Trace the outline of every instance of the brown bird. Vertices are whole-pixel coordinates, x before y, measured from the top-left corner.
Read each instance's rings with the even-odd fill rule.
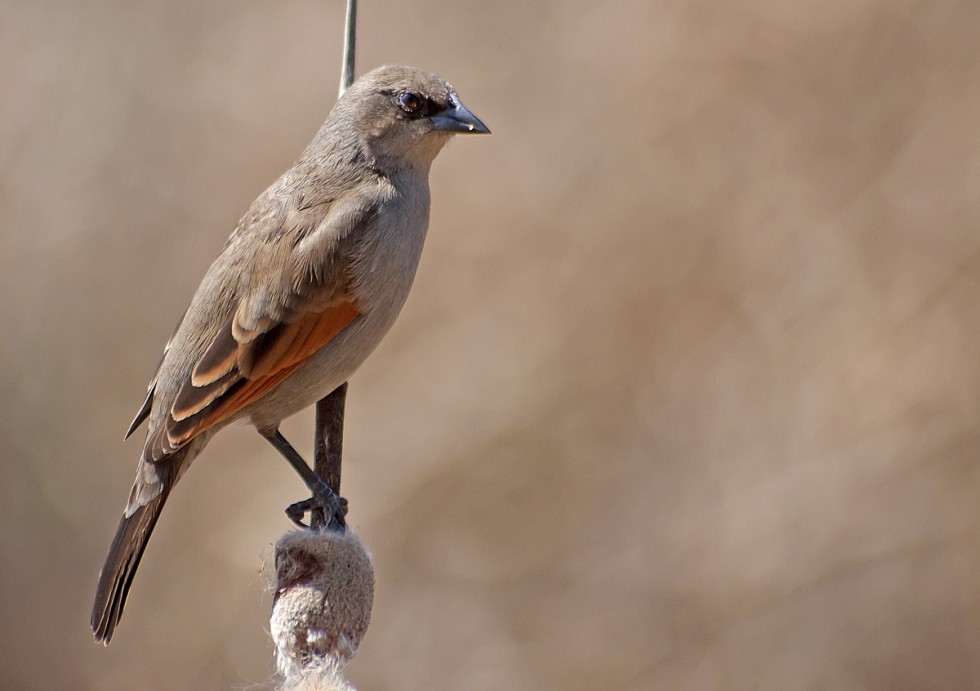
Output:
[[[487,127],[463,105],[452,86],[437,76],[411,67],[381,67],[349,86],[297,162],[252,203],[204,278],[164,352],[163,359],[126,437],[147,420],[147,435],[127,505],[99,579],[91,622],[96,639],[107,645],[122,614],[129,589],[148,540],[172,488],[217,430],[237,420],[247,420],[299,470],[316,497],[330,492],[277,430],[283,419],[307,407],[345,383],[386,334],[404,304],[413,281],[428,226],[430,199],[428,176],[431,163],[454,133],[490,133]]]

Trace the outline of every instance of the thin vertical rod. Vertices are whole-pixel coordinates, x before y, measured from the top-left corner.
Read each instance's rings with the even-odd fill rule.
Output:
[[[344,41],[342,75],[339,92],[339,96],[343,96],[346,89],[353,83],[355,76],[356,28],[357,22],[357,0],[347,0],[347,6]]]
[[[316,408],[314,459],[314,472],[340,497],[344,416],[346,396],[348,386],[346,382],[317,403]],[[342,71],[339,93],[340,98],[354,81],[355,64],[357,16],[357,0],[347,0]],[[320,529],[327,525],[332,528],[342,530],[346,528],[345,522],[336,516],[325,517],[322,508],[314,508],[311,514],[311,527]]]
[[[340,493],[345,405],[348,386],[346,382],[318,402],[316,408],[314,455],[314,472],[339,497]],[[328,521],[321,508],[315,508],[311,516],[311,525],[315,528],[322,528]],[[335,517],[330,517],[329,521],[330,527],[341,530],[345,529],[345,523]]]

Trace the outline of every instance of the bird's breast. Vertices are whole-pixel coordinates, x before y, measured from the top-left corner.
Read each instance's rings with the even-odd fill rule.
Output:
[[[429,213],[429,193],[427,184],[396,188],[395,193],[381,205],[363,232],[350,264],[351,289],[360,314],[355,320],[252,408],[248,415],[257,426],[276,426],[280,420],[308,407],[349,379],[381,341],[396,319],[407,299],[417,270],[427,230]]]
[[[353,289],[358,302],[364,312],[395,307],[397,312],[406,299],[416,273],[425,239],[429,220],[429,192],[427,183],[421,184],[410,180],[394,187],[393,194],[381,203],[377,212],[368,224],[357,247],[351,266]]]

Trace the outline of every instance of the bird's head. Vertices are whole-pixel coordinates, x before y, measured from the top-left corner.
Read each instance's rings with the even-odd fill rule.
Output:
[[[438,76],[413,67],[387,66],[373,70],[352,84],[337,103],[328,121],[343,121],[353,126],[369,156],[383,167],[428,167],[452,135],[464,133],[487,133],[491,132],[480,119],[465,107],[452,86]]]

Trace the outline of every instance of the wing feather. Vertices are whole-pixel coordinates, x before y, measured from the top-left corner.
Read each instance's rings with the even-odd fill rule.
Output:
[[[166,344],[153,376],[147,387],[147,394],[139,410],[130,425],[124,437],[124,440],[128,439],[135,431],[150,415],[155,398],[156,388],[160,373],[177,332],[180,328],[186,315],[185,311]]]
[[[162,421],[151,430],[144,447],[144,459],[155,462],[163,459],[205,431],[233,417],[268,394],[334,338],[361,314],[350,280],[350,265],[363,230],[373,217],[378,199],[375,192],[354,190],[320,205],[303,205],[291,197],[277,202],[289,206],[247,216],[252,226],[238,228],[224,251],[241,255],[225,264],[246,278],[236,303],[227,306],[227,315],[169,401]]]

